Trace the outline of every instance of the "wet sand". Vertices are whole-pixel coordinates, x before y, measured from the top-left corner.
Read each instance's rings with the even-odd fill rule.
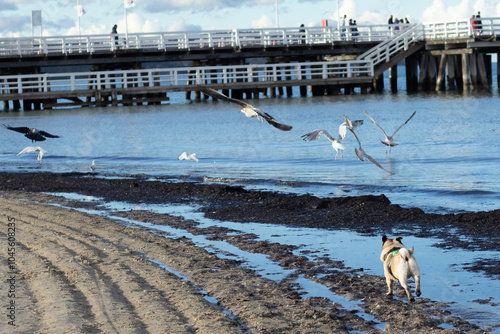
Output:
[[[117,223],[111,219],[90,213],[68,209],[67,207],[96,209],[92,203],[84,203],[47,195],[41,192],[70,192],[103,198],[107,201],[124,201],[134,203],[197,203],[206,216],[229,221],[268,223],[331,229],[346,228],[375,235],[382,235],[399,226],[427,227],[418,231],[423,236],[438,228],[453,227],[469,237],[467,242],[456,234],[441,232],[445,241],[441,247],[460,247],[466,249],[496,250],[500,249],[499,226],[500,211],[447,215],[427,214],[417,208],[404,208],[391,204],[385,196],[369,196],[346,198],[322,198],[257,191],[248,191],[236,186],[182,182],[168,182],[135,176],[124,179],[105,179],[82,174],[18,173],[0,173],[0,240],[6,244],[10,226],[15,225],[15,297],[1,296],[4,301],[15,301],[15,328],[3,317],[0,328],[12,332],[167,333],[338,333],[353,331],[376,332],[380,330],[374,323],[323,298],[303,298],[292,282],[276,283],[241,265],[237,261],[220,258],[195,245],[187,238],[171,238]],[[201,229],[195,222],[179,217],[138,210],[117,213],[123,217],[151,223],[183,228],[194,234],[203,234],[215,240],[224,240],[246,251],[266,254],[280,264],[325,285],[333,292],[359,302],[365,310],[393,332],[442,333],[455,331],[442,329],[448,325],[458,330],[469,333],[482,333],[486,331],[450,312],[447,305],[425,297],[410,303],[398,298],[386,298],[385,278],[344,268],[342,262],[331,261],[326,257],[313,262],[302,256],[293,255],[291,246],[257,241],[253,235],[235,235],[222,228]],[[499,278],[498,263],[479,262],[468,268]],[[0,257],[4,264],[0,269],[3,277],[11,270],[6,265],[9,255],[4,252]],[[216,298],[217,304],[206,299],[205,293]],[[165,270],[162,265],[180,273],[183,277]],[[404,291],[397,286],[396,295],[402,295]],[[65,205],[60,207],[45,203]]]

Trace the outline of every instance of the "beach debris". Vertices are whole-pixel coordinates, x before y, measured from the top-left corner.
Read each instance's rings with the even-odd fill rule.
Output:
[[[255,117],[262,122],[265,120],[271,125],[281,130],[286,131],[290,131],[292,128],[292,126],[280,123],[274,118],[269,114],[264,112],[258,108],[251,105],[243,101],[237,99],[231,98],[211,88],[206,87],[202,86],[198,86],[197,89],[215,99],[219,99],[234,103],[243,107],[240,112],[244,113],[246,117]]]
[[[38,152],[37,161],[40,162],[41,162],[43,155],[48,152],[42,148],[38,146],[34,147],[32,146],[28,146],[18,153],[17,155],[19,155],[32,152]]]
[[[50,134],[50,133],[35,128],[23,127],[13,127],[3,124],[4,127],[10,130],[25,134],[25,138],[26,137],[32,140],[32,142],[41,141],[45,141],[47,136],[47,138],[59,138],[59,136]]]
[[[380,140],[382,144],[386,145],[386,153],[388,153],[388,149],[389,149],[389,153],[391,152],[391,148],[398,145],[398,144],[394,142],[393,138],[396,133],[401,129],[401,127],[408,123],[413,116],[415,115],[416,111],[414,111],[412,115],[401,125],[397,128],[391,136],[388,136],[382,128],[375,121],[367,112],[365,109],[365,113],[376,126],[381,130],[385,137],[385,139],[384,140]]]
[[[186,160],[191,161],[198,162],[198,159],[196,153],[188,154],[186,153],[188,152],[183,152],[178,158],[178,160]]]

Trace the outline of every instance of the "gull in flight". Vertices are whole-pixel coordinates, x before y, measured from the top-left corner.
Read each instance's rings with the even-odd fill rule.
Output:
[[[498,134],[500,134],[500,132],[499,132],[495,130],[491,130],[494,132]]]
[[[341,158],[343,159],[343,152],[345,148],[343,144],[340,141],[341,136],[340,135],[338,139],[332,137],[326,130],[321,129],[317,129],[313,131],[302,136],[301,137],[305,141],[309,142],[310,141],[316,140],[323,134],[330,141],[333,148],[336,152],[335,159],[336,161],[338,154],[339,150],[342,150]]]
[[[89,170],[92,172],[94,172],[96,167],[95,166],[95,160],[92,160],[92,162],[90,166],[89,165]]]
[[[361,143],[357,136],[353,130],[349,128],[350,131],[358,142],[359,146],[359,149],[355,147],[355,152],[357,157],[362,161],[366,163],[365,158],[367,159],[381,169],[392,175],[393,173],[389,171],[384,168],[373,158],[365,152],[361,145]],[[344,117],[346,120],[346,122],[350,121],[345,115]]]
[[[37,161],[40,163],[45,152],[46,154],[47,152],[47,151],[38,146],[34,147],[30,146],[28,146],[18,153],[17,155],[19,155],[31,152],[37,152],[38,150],[38,154]]]
[[[198,159],[195,153],[189,154],[189,155],[185,152],[183,152],[178,158],[178,160],[185,160],[183,159],[190,161],[198,162]]]
[[[347,129],[353,130],[363,124],[363,120],[356,120],[352,121],[349,119],[345,117],[345,114],[343,118],[348,120],[343,122],[339,127],[339,137],[340,139],[344,139],[346,135]]]
[[[13,127],[3,124],[3,126],[10,130],[25,134],[25,138],[26,137],[32,140],[32,142],[39,141],[44,141],[47,139],[44,137],[51,138],[59,138],[59,136],[50,134],[50,133],[40,130],[34,128],[24,127]]]
[[[385,139],[380,141],[385,145],[386,145],[386,153],[387,153],[389,148],[389,153],[391,152],[390,151],[393,146],[397,146],[398,144],[394,142],[393,138],[394,136],[399,130],[403,126],[409,122],[411,118],[415,115],[416,111],[400,126],[397,128],[391,136],[388,136],[382,128],[375,121],[367,112],[365,109],[366,116],[367,115],[374,124],[381,130],[385,137]]]
[[[251,105],[243,101],[237,99],[231,98],[215,90],[207,87],[199,86],[198,87],[199,90],[215,99],[219,99],[234,103],[239,105],[243,107],[240,112],[244,113],[246,117],[255,117],[262,122],[265,120],[271,125],[281,130],[286,131],[290,131],[292,128],[292,126],[280,123],[270,115],[264,112],[258,108]]]

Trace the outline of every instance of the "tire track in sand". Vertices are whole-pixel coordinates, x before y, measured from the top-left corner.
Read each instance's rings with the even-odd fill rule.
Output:
[[[31,203],[25,203],[22,210],[11,210],[1,207],[3,213],[17,218],[17,227],[23,242],[30,245],[29,252],[38,255],[52,271],[60,272],[65,279],[63,286],[75,286],[89,300],[92,316],[83,317],[89,319],[96,319],[98,328],[107,332],[137,332],[146,330],[152,333],[156,332],[189,333],[196,326],[188,325],[194,317],[184,314],[192,305],[203,304],[201,307],[209,310],[204,312],[205,316],[221,312],[210,307],[208,302],[201,297],[193,287],[183,282],[177,277],[136,255],[131,257],[131,251],[116,246],[98,237],[67,227],[63,224],[52,222],[52,220],[66,222],[75,219],[73,211],[59,209],[56,213],[52,207],[47,208],[48,213],[37,205],[31,209]],[[183,295],[183,299],[192,303],[180,310],[166,297],[171,289]],[[218,332],[239,333],[238,325],[228,319],[225,326],[220,326]],[[47,290],[60,291],[62,286],[53,285]],[[88,332],[89,328],[75,321],[80,328]],[[39,296],[43,300],[51,300],[50,296]],[[89,222],[76,220],[77,224],[86,224]],[[65,309],[74,309],[74,305],[66,305]],[[223,314],[216,314],[220,318],[228,318]],[[2,223],[6,222],[5,216],[1,218]],[[43,277],[42,281],[46,281],[48,277]],[[230,330],[224,330],[229,324]],[[49,323],[45,328],[51,328]]]

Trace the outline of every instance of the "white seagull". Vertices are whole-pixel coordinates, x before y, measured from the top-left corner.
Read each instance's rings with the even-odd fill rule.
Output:
[[[198,157],[197,159],[196,153],[193,153],[188,155],[187,152],[183,152],[178,158],[178,160],[185,160],[183,159],[190,161],[198,162]]]
[[[40,163],[44,154],[48,152],[42,148],[38,146],[34,147],[32,146],[28,146],[18,153],[17,155],[19,155],[32,152],[37,152],[38,150],[38,154],[37,161]]]
[[[391,136],[388,136],[385,132],[365,110],[366,115],[367,115],[374,124],[381,130],[385,137],[385,139],[380,141],[385,145],[386,145],[386,153],[387,153],[389,148],[389,152],[390,154],[390,150],[393,146],[397,146],[398,144],[394,142],[393,138],[394,136],[399,130],[403,126],[409,122],[411,118],[415,115],[416,111],[400,126],[397,128]]]
[[[363,120],[357,120],[351,121],[351,120],[347,118],[348,121],[344,121],[339,127],[339,137],[340,139],[344,139],[345,138],[347,129],[353,130],[357,128],[359,126],[363,124]],[[344,114],[344,119],[346,119],[345,115]]]
[[[493,129],[492,131],[498,134],[500,134],[500,132],[497,131]]]
[[[92,172],[94,172],[96,167],[95,166],[95,160],[92,160],[92,162],[90,166],[89,165],[89,170]]]
[[[264,112],[258,108],[251,105],[243,101],[237,99],[231,98],[221,93],[216,90],[206,87],[202,86],[198,86],[197,89],[215,99],[219,99],[234,103],[239,105],[243,107],[240,112],[244,113],[246,117],[255,117],[262,122],[265,120],[271,125],[281,130],[286,131],[290,131],[292,128],[292,126],[280,123],[270,115]]]
[[[336,161],[338,154],[339,150],[342,150],[341,157],[343,160],[343,152],[345,148],[343,144],[339,141],[341,136],[339,136],[339,139],[333,138],[326,130],[320,129],[316,129],[311,132],[306,134],[300,137],[304,140],[308,142],[311,141],[316,140],[323,134],[324,134],[326,138],[330,141],[333,148],[336,152],[335,159]]]
[[[367,159],[381,169],[392,175],[393,173],[389,171],[384,168],[373,158],[365,152],[361,145],[361,143],[358,138],[354,131],[355,130],[349,129],[350,131],[358,142],[359,146],[359,149],[355,147],[355,152],[357,157],[366,164],[365,158]],[[345,115],[344,118],[345,118],[347,122],[349,120]]]

